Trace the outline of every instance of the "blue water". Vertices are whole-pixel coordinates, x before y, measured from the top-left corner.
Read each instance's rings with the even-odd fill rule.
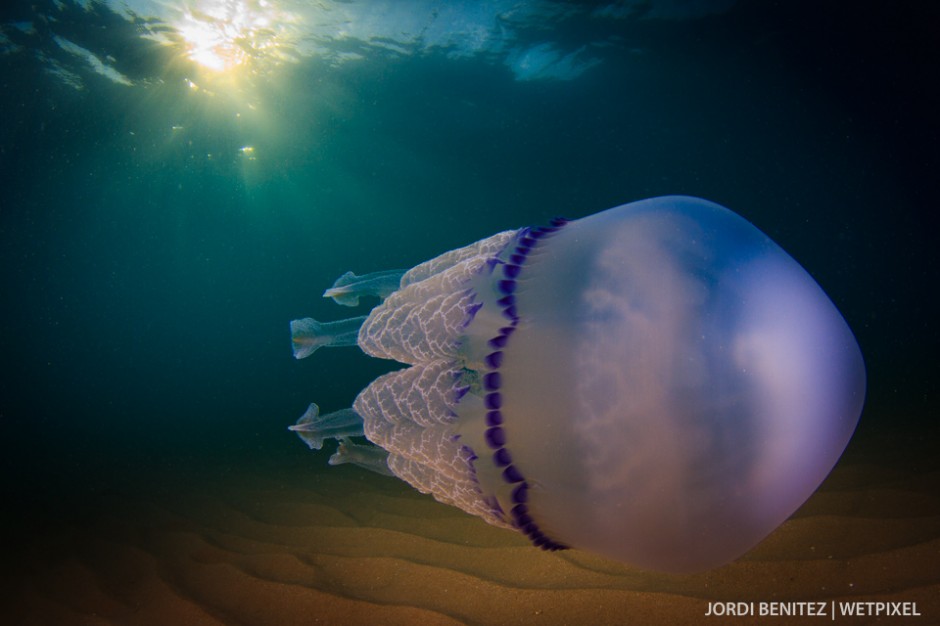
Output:
[[[8,498],[28,508],[111,472],[126,475],[175,458],[326,463],[286,430],[313,399],[326,411],[345,407],[366,383],[391,366],[348,350],[300,362],[292,360],[287,321],[308,315],[328,321],[346,313],[319,296],[342,273],[404,268],[501,230],[539,223],[559,214],[573,219],[628,201],[670,193],[702,196],[736,210],[777,241],[816,278],[846,317],[866,355],[870,388],[860,430],[892,429],[916,436],[937,417],[938,269],[935,240],[940,94],[936,79],[938,10],[930,3],[904,2],[853,9],[802,2],[628,3],[393,2],[277,3],[269,31],[245,30],[243,41],[221,49],[235,65],[217,72],[200,63],[184,33],[185,10],[142,4],[59,1],[5,3],[0,16],[0,311],[2,470]],[[196,12],[211,29],[225,22]]]

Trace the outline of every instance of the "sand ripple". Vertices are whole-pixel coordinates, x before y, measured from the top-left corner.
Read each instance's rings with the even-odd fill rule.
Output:
[[[531,548],[523,538],[439,504],[399,482],[348,467],[321,468],[314,457],[305,467],[177,467],[92,498],[80,515],[65,516],[16,537],[13,552],[4,562],[3,624],[464,624],[703,623],[708,601],[816,600],[851,599],[916,601],[925,624],[940,622],[940,473],[935,469],[869,464],[860,453],[847,456],[820,491],[796,515],[741,560],[716,570],[686,577],[645,572],[579,552],[547,553]],[[851,624],[875,623],[858,617]]]

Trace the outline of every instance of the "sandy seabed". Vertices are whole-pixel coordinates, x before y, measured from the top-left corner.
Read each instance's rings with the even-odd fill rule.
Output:
[[[940,624],[940,462],[929,457],[932,437],[920,437],[914,457],[906,452],[911,441],[894,439],[886,449],[884,437],[873,436],[854,442],[822,487],[794,516],[740,560],[709,572],[680,576],[646,572],[578,551],[547,553],[531,547],[522,536],[486,524],[418,493],[402,482],[349,467],[325,468],[325,454],[309,456],[309,463],[169,463],[163,468],[96,487],[70,515],[34,514],[26,532],[7,531],[0,614],[1,624],[291,625],[296,624],[658,624],[757,623]],[[919,616],[733,617],[706,617],[710,603],[818,602],[864,601],[913,603]]]

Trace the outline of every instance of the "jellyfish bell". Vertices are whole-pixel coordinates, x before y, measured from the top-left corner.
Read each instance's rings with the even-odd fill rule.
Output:
[[[648,569],[684,573],[715,567],[739,557],[777,527],[811,495],[838,460],[857,424],[865,395],[865,364],[850,329],[825,293],[796,261],[747,221],[717,204],[690,197],[665,197],[630,203],[582,219],[501,233],[431,260],[401,275],[399,285],[368,316],[340,326],[335,337],[313,320],[292,322],[294,346],[356,345],[372,356],[394,359],[411,366],[376,379],[343,414],[343,435],[360,434],[380,448],[375,455],[355,455],[358,464],[398,476],[423,491],[497,525],[515,528],[543,549],[579,548]],[[304,437],[314,437],[318,418],[305,413]],[[335,416],[322,430],[337,429]]]

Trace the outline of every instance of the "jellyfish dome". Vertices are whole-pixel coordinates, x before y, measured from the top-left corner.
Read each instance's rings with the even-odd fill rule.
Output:
[[[825,293],[796,261],[745,219],[716,204],[691,197],[661,197],[624,205],[575,221],[555,219],[549,225],[503,232],[407,270],[343,276],[324,294],[342,304],[370,295],[385,298],[369,315],[327,324],[308,318],[291,322],[294,355],[301,359],[322,346],[356,345],[369,355],[410,365],[374,380],[347,409],[322,416],[314,403],[292,428],[314,449],[331,436],[342,443],[331,464],[351,462],[399,477],[419,490],[495,524],[520,531],[542,549],[577,548],[648,569],[684,573],[718,566],[741,556],[792,514],[823,481],[847,445],[861,413],[866,385],[863,359],[852,332]],[[362,435],[372,444],[352,441]]]

